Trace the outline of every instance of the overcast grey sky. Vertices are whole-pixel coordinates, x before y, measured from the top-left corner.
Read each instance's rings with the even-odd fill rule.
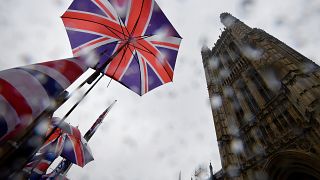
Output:
[[[223,28],[219,19],[219,13],[228,11],[250,26],[260,28],[283,41],[306,56],[319,64],[320,54],[318,48],[320,44],[320,0],[230,0],[226,1],[210,0],[157,0],[159,5],[183,38],[175,69],[174,82],[160,87],[141,97],[113,81],[107,89],[108,77],[104,78],[67,121],[74,125],[79,125],[80,130],[84,133],[99,115],[115,98],[118,102],[105,121],[89,143],[96,159],[83,168],[73,166],[68,176],[72,179],[135,180],[173,180],[178,179],[179,171],[182,170],[182,179],[189,179],[195,168],[199,165],[203,164],[207,165],[211,160],[215,171],[221,168],[211,112],[200,51],[202,45],[206,44],[211,48],[218,38]],[[2,0],[0,7],[0,70],[32,63],[71,57],[71,50],[65,30],[60,17],[70,4],[72,0]],[[61,116],[68,108],[64,107],[56,114]],[[70,104],[75,102],[74,98]]]

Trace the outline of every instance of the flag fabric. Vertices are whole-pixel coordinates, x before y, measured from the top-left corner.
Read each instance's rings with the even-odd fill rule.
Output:
[[[51,137],[41,148],[25,167],[24,170],[25,171],[31,174],[29,179],[33,180],[40,179],[41,176],[45,174],[47,170],[54,160],[61,154],[64,141],[65,137],[61,136],[61,131],[59,128]]]
[[[35,178],[39,178],[46,173],[48,168],[55,159],[59,156],[61,156],[69,160],[69,161],[82,167],[89,162],[93,160],[93,157],[90,149],[87,144],[87,141],[82,137],[80,132],[78,128],[70,125],[64,122],[63,123],[59,123],[59,125],[40,149],[38,152],[26,166],[24,170],[31,173],[31,177]],[[59,118],[52,118],[52,126],[48,129],[47,134],[51,132],[55,125],[57,125],[59,121]],[[50,175],[53,176],[53,174]]]
[[[60,124],[56,130],[51,136],[48,140],[49,142],[51,138],[58,138],[63,139],[63,146],[60,154],[59,155],[69,160],[74,164],[78,165],[82,167],[88,163],[89,162],[93,160],[93,157],[90,149],[87,143],[87,142],[82,136],[78,128],[70,125],[68,123],[62,122],[64,123],[59,123],[60,119],[55,117],[51,119],[53,120],[53,124],[57,125]],[[60,130],[61,135],[59,136],[55,133]]]
[[[66,172],[68,171],[72,164],[71,161],[67,160],[68,159],[63,159],[52,172],[43,176],[45,178],[56,180],[56,178],[64,178],[68,179],[65,176]]]
[[[63,175],[59,174],[58,174],[54,171],[50,173],[45,175],[41,176],[41,180],[69,180],[68,178]]]
[[[104,119],[108,113],[117,101],[116,99],[109,107],[105,109],[105,110],[98,118],[91,127],[86,133],[84,136],[84,139],[88,142],[101,124]],[[71,161],[67,159],[63,159],[57,166],[52,173],[52,177],[57,176],[62,176],[66,174],[71,167],[72,163]]]
[[[92,52],[101,59],[98,66],[105,74],[114,79],[138,94],[142,95],[155,88],[161,85],[172,81],[176,59],[181,40],[181,37],[173,27],[165,15],[154,0],[74,0],[67,11],[63,14],[62,18],[67,31],[73,52],[75,56],[80,56]],[[117,53],[115,57],[110,60],[109,57]],[[101,66],[107,62],[109,63],[107,67]]]
[[[91,127],[86,133],[84,136],[85,140],[89,141],[90,137],[91,138],[98,128],[103,121],[106,116],[111,109],[117,101],[116,99],[106,110],[105,108],[105,111],[101,114],[100,115],[93,125]]]
[[[1,110],[0,115],[0,141],[7,140],[14,136],[26,127],[39,115],[48,107],[52,104],[52,100],[56,98],[87,69],[87,67],[84,62],[76,58],[69,58],[71,59],[66,59],[51,61],[30,65],[0,71],[0,106]]]
[[[93,160],[92,152],[91,151],[88,145],[86,140],[82,138],[80,139],[79,139],[74,136],[67,134],[65,134],[65,141],[63,149],[60,155],[65,158],[71,161],[72,163],[77,165],[81,167],[85,166],[88,163]]]
[[[56,158],[56,155],[53,153],[47,153],[43,154],[38,154],[33,158],[31,162],[30,161],[24,169],[24,171],[30,174],[29,179],[32,180],[39,180],[46,172],[49,167]]]

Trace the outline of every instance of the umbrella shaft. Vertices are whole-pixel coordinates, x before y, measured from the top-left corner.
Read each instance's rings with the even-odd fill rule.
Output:
[[[127,41],[123,46],[122,46],[111,56],[101,65],[103,66],[98,67],[94,73],[88,78],[87,78],[86,82],[89,84],[91,84],[99,75],[101,71],[103,71],[113,59],[116,55],[117,56],[128,43]]]

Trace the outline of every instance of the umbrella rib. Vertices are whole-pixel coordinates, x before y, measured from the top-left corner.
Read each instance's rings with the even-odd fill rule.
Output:
[[[123,59],[128,48],[127,44],[124,50],[124,52],[121,58],[119,63],[116,68],[111,77],[113,77],[117,71]]]
[[[140,43],[139,42],[138,40],[137,43],[146,49],[147,49],[147,53],[149,53],[154,56],[154,57],[160,61],[156,55],[150,51],[150,50]],[[162,63],[160,63],[163,68],[167,73],[169,75],[168,71],[166,69]],[[171,81],[173,80],[170,76],[168,77],[172,80]]]
[[[119,15],[118,16],[118,12],[117,14],[118,20],[121,28],[123,32],[124,35],[124,33],[123,26],[124,28],[129,35],[131,33],[129,31],[122,21]]]
[[[143,49],[135,46],[133,44],[129,44],[129,45],[135,47],[133,48],[138,49],[145,52],[149,53],[149,51]]]
[[[101,25],[105,27],[109,30],[111,31],[109,32],[111,32],[120,39],[121,39],[121,37],[117,35],[114,31],[119,32],[117,33],[121,33],[121,32],[111,27],[107,26],[104,24],[93,21],[76,18],[70,17],[65,17],[63,18],[71,19],[80,20],[89,22],[94,23]]]
[[[130,34],[130,37],[132,35],[136,28],[138,23],[141,16],[142,11],[144,4],[144,0],[142,2],[142,4],[139,14],[137,21],[136,21],[133,29]]]

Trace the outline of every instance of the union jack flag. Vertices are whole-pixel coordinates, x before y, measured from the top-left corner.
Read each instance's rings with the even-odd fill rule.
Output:
[[[53,153],[47,153],[43,154],[38,154],[28,163],[24,169],[25,172],[30,174],[29,179],[32,180],[39,180],[46,172],[49,167],[56,158],[56,155]]]
[[[61,129],[57,129],[50,137],[36,154],[28,163],[25,167],[24,170],[25,171],[29,173],[30,173],[30,179],[40,179],[42,175],[44,175],[49,167],[52,163],[61,153],[63,148],[65,137],[60,135],[62,135],[62,133]]]
[[[181,40],[180,36],[173,27],[162,11],[154,0],[74,0],[67,11],[63,14],[62,18],[66,28],[74,55],[81,56],[89,52],[93,52],[101,59],[96,68],[101,68],[104,73],[140,95],[142,95],[155,88],[161,85],[172,81],[176,58]],[[116,53],[116,56],[111,60],[108,58]],[[107,67],[101,66],[110,60]]]
[[[66,59],[46,62],[20,67],[4,70],[0,72],[0,106],[1,110],[0,115],[0,142],[9,139],[22,131],[27,126],[43,111],[52,104],[52,100],[56,98],[88,68],[81,60],[74,58]]]

